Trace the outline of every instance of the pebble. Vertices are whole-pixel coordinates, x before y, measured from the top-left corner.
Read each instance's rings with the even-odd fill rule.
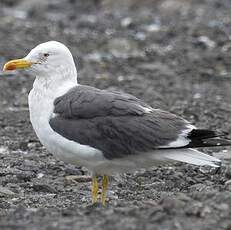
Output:
[[[3,197],[6,196],[13,196],[16,194],[7,188],[2,186],[0,186],[0,197],[3,196]]]
[[[8,148],[4,146],[0,146],[0,155],[3,155],[8,154],[9,149]]]
[[[147,32],[157,32],[161,30],[161,26],[157,24],[152,24],[148,25],[144,27]]]
[[[225,203],[220,203],[222,204],[218,204],[216,207],[216,209],[223,211],[228,211],[229,209],[229,205]]]
[[[38,173],[37,176],[38,180],[39,179],[44,177],[44,174],[42,173]]]
[[[92,181],[92,177],[90,176],[83,175],[77,176],[73,175],[75,176],[66,176],[66,178],[65,179],[69,181],[74,181],[80,183],[91,182]]]
[[[216,43],[208,37],[206,36],[201,36],[197,38],[197,40],[198,44],[202,44],[203,45],[207,48],[211,49],[215,47],[216,45]]]
[[[35,191],[38,192],[44,192],[48,193],[55,194],[57,193],[56,189],[50,186],[51,185],[43,184],[33,184],[32,186]]]
[[[135,39],[142,41],[146,41],[145,40],[147,36],[145,33],[141,32],[138,32],[134,34]]]
[[[131,18],[130,17],[126,17],[122,19],[120,25],[121,23],[121,26],[126,28],[130,26],[132,23],[133,22]]]
[[[231,185],[231,180],[229,180],[225,182],[225,185]]]

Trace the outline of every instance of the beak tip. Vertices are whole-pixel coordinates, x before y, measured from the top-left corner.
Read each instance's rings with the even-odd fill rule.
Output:
[[[3,71],[12,71],[18,69],[22,69],[30,67],[32,64],[32,63],[24,59],[14,59],[16,60],[12,60],[6,63],[3,67]]]
[[[14,65],[9,65],[6,63],[3,68],[3,72],[7,71],[16,70],[16,66]]]

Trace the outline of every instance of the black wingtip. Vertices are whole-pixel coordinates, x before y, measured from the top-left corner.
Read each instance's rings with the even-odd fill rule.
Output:
[[[185,147],[195,148],[200,147],[212,147],[227,146],[231,146],[231,140],[225,137],[229,134],[225,132],[219,132],[210,130],[202,129],[193,129],[188,135],[187,137],[190,139],[190,143]]]
[[[191,139],[200,139],[198,140],[204,139],[220,137],[224,137],[228,135],[228,133],[221,131],[223,132],[210,130],[204,129],[194,129],[188,134],[188,138]]]

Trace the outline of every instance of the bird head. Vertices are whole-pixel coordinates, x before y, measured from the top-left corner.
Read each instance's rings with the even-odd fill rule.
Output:
[[[18,69],[25,69],[33,73],[38,77],[45,77],[51,73],[61,73],[76,75],[76,71],[75,66],[72,55],[69,49],[63,44],[59,42],[55,41],[48,41],[48,42],[40,44],[31,50],[27,56],[21,59],[12,60],[6,63],[3,68],[3,71],[10,71]],[[58,75],[54,74],[52,75]]]

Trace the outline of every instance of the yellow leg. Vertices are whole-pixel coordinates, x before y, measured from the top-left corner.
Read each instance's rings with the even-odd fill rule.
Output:
[[[92,181],[92,202],[94,205],[97,201],[98,191],[99,190],[98,185],[98,181],[96,176],[93,176]]]
[[[102,179],[102,195],[101,199],[103,207],[104,206],[106,206],[106,197],[107,193],[108,183],[109,181],[108,176],[104,175]]]

